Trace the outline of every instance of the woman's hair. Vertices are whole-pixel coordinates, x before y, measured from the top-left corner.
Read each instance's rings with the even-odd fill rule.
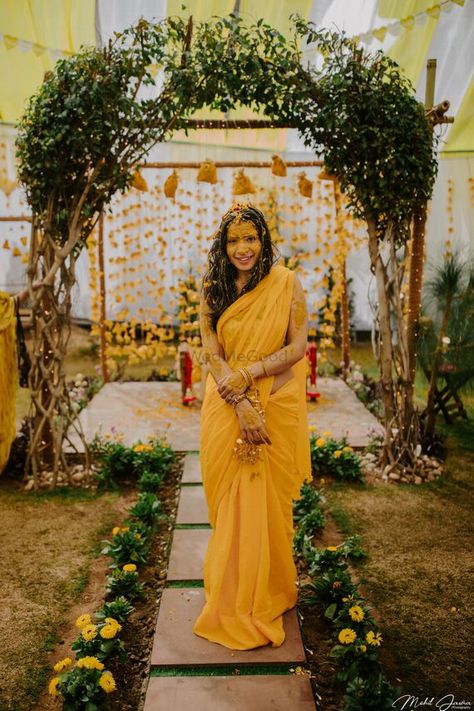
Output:
[[[249,280],[242,290],[239,295],[250,291],[269,273],[272,266],[280,256],[276,245],[272,242],[270,232],[263,213],[253,205],[242,205],[236,204],[223,216],[208,255],[208,268],[203,278],[202,291],[209,310],[210,325],[215,330],[220,316],[236,299],[238,295],[235,282],[237,274],[237,269],[229,260],[226,250],[228,229],[230,224],[237,218],[240,222],[252,223],[256,229],[262,248],[258,261],[252,269]]]

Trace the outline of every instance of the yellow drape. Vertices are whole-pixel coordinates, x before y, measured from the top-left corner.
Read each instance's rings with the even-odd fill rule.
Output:
[[[96,0],[50,0],[46,3],[42,0],[1,0],[0,5],[0,30],[3,34],[52,49],[73,52],[78,50],[81,44],[95,45],[95,10]],[[24,110],[27,98],[35,92],[43,80],[44,73],[54,66],[54,60],[49,51],[36,47],[23,52],[18,45],[7,48],[4,42],[0,42],[0,75],[2,79],[2,88],[0,96],[0,122],[15,122],[20,118]]]
[[[218,394],[214,378],[209,374],[201,414],[201,466],[204,488],[209,508],[209,520],[213,529],[204,564],[205,605],[193,628],[196,634],[233,649],[249,649],[270,643],[274,646],[281,645],[285,637],[282,614],[296,604],[296,571],[292,554],[293,525],[292,520],[292,498],[298,498],[303,480],[310,479],[311,471],[305,395],[306,364],[304,358],[292,367],[294,376],[271,395],[274,376],[259,379],[257,383],[272,445],[262,445],[262,458],[256,463],[240,463],[233,450],[240,433],[236,412]],[[294,272],[282,266],[274,266],[269,274],[251,291],[238,298],[222,315],[217,325],[217,336],[224,349],[227,362],[235,369],[279,350],[285,341],[293,289]]]
[[[15,312],[13,299],[5,292],[0,292],[0,473],[2,473],[8,460],[11,446],[16,434],[15,425],[15,403],[17,383],[16,341],[15,328]]]

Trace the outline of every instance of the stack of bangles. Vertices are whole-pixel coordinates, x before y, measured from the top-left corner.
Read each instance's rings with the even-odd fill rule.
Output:
[[[247,368],[243,367],[238,370],[244,379],[246,384],[246,391],[232,398],[231,404],[235,407],[237,404],[247,397],[246,392],[249,388],[253,387],[255,384],[254,378],[251,373]],[[269,376],[265,368],[264,361],[262,361],[262,365],[265,376]]]

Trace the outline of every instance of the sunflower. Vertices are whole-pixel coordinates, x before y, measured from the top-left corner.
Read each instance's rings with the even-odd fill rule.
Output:
[[[355,631],[349,628],[343,628],[339,633],[338,637],[339,641],[343,644],[350,644],[354,642],[357,636]]]
[[[71,657],[67,657],[57,662],[53,667],[55,672],[59,673],[70,666],[72,663]]]
[[[113,676],[111,672],[105,671],[101,676],[99,680],[99,684],[104,691],[108,694],[116,690],[116,684]]]
[[[366,640],[370,645],[375,646],[380,646],[382,642],[382,634],[379,632],[374,633],[371,629],[366,635]]]
[[[96,625],[92,624],[88,624],[81,629],[81,634],[83,638],[86,642],[90,642],[91,641],[96,637],[97,629]]]
[[[88,625],[92,624],[92,619],[90,614],[83,614],[78,617],[75,622],[75,626],[81,630]]]
[[[358,622],[363,620],[365,616],[364,610],[358,605],[355,605],[349,608],[349,614],[352,620],[357,621],[359,621]]]

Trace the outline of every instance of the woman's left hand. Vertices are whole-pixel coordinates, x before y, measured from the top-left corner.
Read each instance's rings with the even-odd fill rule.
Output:
[[[244,376],[240,372],[236,371],[222,378],[217,381],[217,389],[221,397],[230,404],[232,404],[232,400],[237,396],[243,394],[247,388],[247,383]]]

